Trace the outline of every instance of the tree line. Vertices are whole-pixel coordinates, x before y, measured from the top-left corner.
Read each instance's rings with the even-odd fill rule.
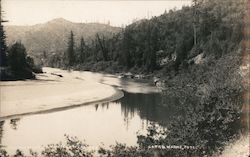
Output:
[[[8,47],[7,48],[6,41],[6,35],[2,23],[6,22],[8,21],[2,20],[2,11],[0,7],[0,14],[1,12],[0,19],[0,67],[1,75],[0,80],[13,80],[26,79],[30,79],[35,78],[34,72],[40,73],[42,71],[40,67],[36,66],[32,57],[28,56],[26,50],[24,46],[21,42],[17,42],[12,45]]]
[[[67,50],[63,53],[56,53],[48,54],[45,49],[42,57],[46,65],[54,67],[69,67],[81,70],[104,71],[112,72],[133,71],[140,73],[149,73],[157,71],[161,71],[169,73],[172,71],[176,72],[193,64],[192,59],[201,53],[206,57],[213,57],[215,60],[236,48],[241,39],[242,33],[243,23],[240,17],[239,11],[237,5],[241,2],[236,2],[231,0],[218,2],[214,0],[207,1],[203,0],[194,0],[191,6],[185,6],[180,10],[170,10],[160,16],[149,19],[140,20],[129,25],[123,28],[121,32],[108,36],[98,32],[93,39],[86,41],[82,35],[80,43],[76,43],[75,38],[76,35],[71,31],[69,35]],[[14,56],[7,53],[7,47],[5,43],[5,37],[1,19],[1,66],[7,66],[8,56]],[[28,58],[26,53],[19,42],[16,46],[23,51],[25,58]]]
[[[193,64],[192,59],[200,54],[217,59],[231,51],[236,47],[241,40],[243,25],[237,5],[241,2],[230,1],[232,0],[218,2],[214,0],[207,1],[203,0],[194,0],[191,6],[185,6],[180,10],[171,10],[157,17],[150,19],[144,19],[133,23],[123,28],[121,32],[110,36],[106,36],[101,33],[97,33],[94,39],[86,42],[82,36],[80,43],[75,43],[74,36],[74,32],[71,31],[68,40],[68,47],[64,54],[56,54],[49,59],[52,64],[63,67],[71,67],[86,70],[104,70],[112,68],[113,72],[118,71],[132,71],[148,73],[154,72],[159,70],[172,71],[178,72],[181,68],[189,66]]]

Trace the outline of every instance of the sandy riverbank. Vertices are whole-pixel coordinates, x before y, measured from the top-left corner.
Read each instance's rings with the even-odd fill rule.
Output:
[[[85,75],[81,73],[76,71],[70,72],[58,69],[50,68],[43,68],[46,73],[37,75],[37,80],[16,81],[12,81],[0,82],[0,88],[1,92],[0,96],[0,118],[4,118],[13,116],[52,111],[70,107],[99,102],[116,100],[123,96],[122,92],[109,85],[105,85],[97,81],[98,80],[105,76],[97,75],[93,75],[90,77],[84,77]],[[63,77],[56,76],[52,74],[59,74],[63,76]]]
[[[242,135],[238,140],[233,143],[232,143],[225,147],[225,149],[219,157],[249,157],[250,149],[249,145],[250,139],[250,134],[245,134],[247,135]]]

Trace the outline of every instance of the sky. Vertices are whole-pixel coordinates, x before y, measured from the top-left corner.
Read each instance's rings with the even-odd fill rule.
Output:
[[[144,18],[149,18],[153,16],[157,16],[162,14],[165,10],[174,9],[172,8],[180,9],[184,5],[190,5],[191,1],[189,0],[178,0],[146,1],[141,0],[137,1],[127,0],[119,1],[121,0],[103,0],[99,1],[93,0],[2,0],[2,9],[5,13],[3,18],[9,21],[6,25],[32,25],[46,22],[56,18],[63,18],[70,21],[75,22],[88,23],[93,22],[106,23],[110,22],[111,25],[116,26],[121,26],[129,24],[136,20]]]

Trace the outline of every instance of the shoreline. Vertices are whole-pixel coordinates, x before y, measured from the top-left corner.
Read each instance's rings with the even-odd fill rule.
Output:
[[[48,109],[37,111],[23,113],[10,115],[1,117],[0,115],[0,121],[6,120],[9,119],[13,119],[22,117],[27,116],[39,114],[46,114],[61,111],[65,110],[72,109],[83,106],[88,105],[93,105],[95,104],[111,102],[119,99],[123,97],[124,95],[124,93],[120,90],[115,88],[116,92],[111,96],[103,99],[91,101],[90,102],[86,102],[79,104],[74,104],[67,106],[57,107],[49,109]]]
[[[0,113],[3,115],[0,115],[0,121],[12,118],[17,118],[30,115],[50,113],[92,104],[109,102],[117,100],[123,97],[124,93],[120,90],[110,85],[105,85],[99,82],[98,83],[98,79],[103,79],[103,76],[95,75],[88,78],[78,71],[68,72],[64,70],[58,69],[49,68],[45,68],[46,73],[38,75],[40,79],[36,80],[16,81],[15,82],[11,81],[1,82],[1,104]],[[55,73],[64,76],[62,77],[58,77],[52,74]]]

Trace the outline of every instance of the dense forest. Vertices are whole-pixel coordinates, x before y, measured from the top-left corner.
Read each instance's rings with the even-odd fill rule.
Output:
[[[241,1],[222,1],[218,2],[213,0],[209,1],[204,1],[198,0],[193,2],[193,5],[184,7],[180,10],[171,10],[158,17],[154,17],[151,19],[140,20],[126,27],[112,36],[106,36],[98,32],[95,37],[91,42],[85,43],[83,36],[79,44],[74,41],[74,32],[69,32],[68,44],[68,48],[63,55],[55,55],[49,58],[44,55],[44,59],[47,60],[48,65],[53,66],[69,67],[85,70],[115,72],[124,71],[134,71],[138,73],[149,73],[161,70],[169,73],[172,70],[176,72],[183,67],[187,67],[194,64],[199,57],[201,60],[205,58],[214,58],[215,60],[228,53],[235,50],[241,41],[243,24],[242,17],[242,11],[240,5]],[[66,63],[73,59],[75,64]]]

